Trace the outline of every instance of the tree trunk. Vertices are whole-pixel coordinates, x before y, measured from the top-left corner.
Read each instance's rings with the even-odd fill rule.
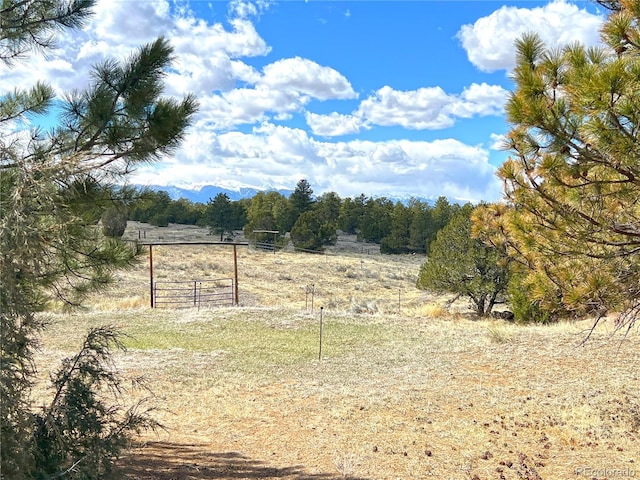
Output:
[[[476,299],[475,298],[473,299],[476,306],[476,311],[479,316],[484,317],[486,314],[485,309],[486,299],[486,295],[482,295]]]
[[[491,296],[488,304],[486,310],[486,315],[487,315],[491,314],[492,310],[495,305],[498,293],[496,292],[494,292]]]

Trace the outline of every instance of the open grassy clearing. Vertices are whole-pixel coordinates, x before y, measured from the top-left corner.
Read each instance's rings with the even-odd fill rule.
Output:
[[[336,479],[341,478],[384,479],[617,478],[623,473],[640,475],[640,372],[640,338],[636,329],[621,343],[610,322],[603,325],[586,345],[580,346],[590,322],[522,327],[496,321],[476,321],[466,314],[464,301],[450,316],[437,306],[443,301],[413,287],[421,258],[363,255],[356,246],[323,257],[290,253],[267,254],[239,248],[240,308],[165,310],[148,308],[148,273],[146,264],[123,274],[110,293],[91,300],[89,311],[72,315],[52,314],[40,356],[49,364],[77,348],[84,332],[92,325],[117,324],[127,333],[128,354],[117,356],[118,368],[132,376],[144,375],[162,409],[156,415],[168,430],[146,434],[122,463],[133,479]],[[229,272],[231,258],[219,247],[168,248],[158,255],[157,273],[174,278]],[[316,284],[315,311],[305,303],[305,285]],[[318,361],[319,306],[323,307],[323,357]]]

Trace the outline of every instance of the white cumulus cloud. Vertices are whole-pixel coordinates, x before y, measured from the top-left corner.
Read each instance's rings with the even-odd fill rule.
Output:
[[[335,136],[356,133],[363,128],[370,128],[374,125],[383,126],[400,126],[408,129],[421,130],[427,129],[431,130],[448,128],[454,125],[457,118],[470,118],[476,116],[502,115],[508,92],[499,85],[492,85],[474,83],[464,89],[461,94],[449,94],[439,87],[427,87],[409,91],[398,91],[386,85],[362,101],[357,110],[350,115],[345,115],[335,112],[323,115],[306,112],[306,121],[314,133],[323,136]]]
[[[257,84],[269,86],[274,89],[292,89],[320,100],[335,99],[347,99],[356,98],[357,96],[348,80],[336,70],[330,67],[322,66],[312,60],[297,57],[278,60],[264,67],[263,76]]]
[[[482,71],[490,72],[503,69],[510,70],[515,64],[515,41],[524,33],[534,31],[549,45],[556,46],[578,41],[587,45],[596,45],[599,41],[599,28],[604,20],[601,16],[592,14],[576,5],[565,0],[555,0],[541,7],[527,8],[504,6],[485,17],[478,19],[475,23],[462,26],[457,35],[468,56],[469,61]]]
[[[337,136],[358,133],[362,126],[362,119],[353,115],[345,115],[334,112],[324,115],[306,112],[305,117],[307,123],[314,134],[322,136]]]
[[[361,102],[357,114],[365,119],[367,123],[385,126],[401,126],[414,129],[435,129],[449,127],[455,122],[442,109],[452,102],[453,98],[440,87],[428,87],[410,91],[399,91],[387,86],[385,86]]]
[[[186,138],[184,147],[173,162],[164,163],[158,167],[145,167],[135,173],[139,182],[159,185],[230,184],[240,178],[249,186],[260,187],[290,188],[301,178],[307,178],[318,194],[329,191],[339,192],[343,197],[363,194],[380,196],[446,196],[466,200],[497,199],[500,194],[500,185],[495,176],[495,168],[489,162],[489,151],[479,146],[467,145],[455,139],[442,139],[429,142],[404,140],[374,141],[354,140],[347,142],[320,141],[311,137],[303,130],[265,122],[250,133],[233,132],[219,133],[199,129]]]

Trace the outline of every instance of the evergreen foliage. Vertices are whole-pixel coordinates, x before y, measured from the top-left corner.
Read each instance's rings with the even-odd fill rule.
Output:
[[[177,147],[196,108],[195,98],[188,96],[181,100],[161,98],[162,78],[172,59],[172,48],[161,38],[141,48],[126,62],[107,61],[95,67],[90,85],[86,90],[70,93],[61,103],[63,112],[57,127],[48,132],[36,130],[25,136],[23,119],[30,115],[47,113],[55,100],[52,88],[41,83],[26,89],[18,89],[0,99],[0,289],[0,353],[1,359],[0,398],[0,459],[3,477],[14,479],[61,476],[67,466],[81,462],[90,452],[84,451],[78,459],[72,450],[52,454],[45,461],[47,472],[40,471],[43,451],[38,451],[41,427],[30,411],[30,393],[35,371],[33,352],[37,345],[37,334],[44,327],[38,315],[53,299],[70,307],[78,305],[87,294],[108,284],[114,271],[132,265],[137,251],[117,240],[105,238],[97,224],[101,212],[91,206],[104,197],[102,185],[122,179],[138,164],[155,160]],[[81,25],[90,13],[91,1],[4,0],[0,5],[0,62],[8,66],[35,50],[50,48],[57,30]],[[66,391],[90,396],[97,385],[84,376],[81,383]],[[63,419],[49,411],[45,415],[47,430],[62,431],[65,427],[54,422]],[[90,430],[91,412],[80,409],[73,417]],[[52,410],[72,400],[67,396],[52,405]],[[105,443],[97,442],[91,446],[99,451]],[[126,434],[130,425],[125,422],[121,434]]]
[[[425,202],[414,199],[409,200],[408,208],[410,213],[411,221],[408,234],[408,243],[407,247],[409,251],[416,253],[426,253],[427,246],[435,237],[435,232],[431,225],[431,206]]]
[[[319,213],[325,221],[332,224],[337,228],[339,220],[342,201],[338,194],[334,192],[328,192],[319,197],[314,205],[314,209],[319,212]]]
[[[218,193],[214,199],[209,201],[207,205],[206,215],[208,224],[212,235],[219,235],[220,241],[222,241],[225,233],[233,234],[233,230],[235,225],[235,220],[233,217],[233,213],[231,202],[227,194],[222,193]]]
[[[471,215],[474,208],[467,203],[437,235],[435,240],[431,245],[429,257],[420,270],[417,286],[422,289],[459,294],[470,298],[480,316],[488,315],[492,310],[499,296],[506,290],[509,279],[508,259],[504,249],[487,245],[471,235]]]
[[[564,311],[574,315],[594,314],[599,317],[609,312],[622,312],[629,325],[640,311],[640,206],[638,199],[640,180],[640,63],[640,0],[606,1],[612,12],[601,29],[603,47],[588,47],[575,43],[563,48],[547,47],[536,34],[525,34],[517,43],[517,63],[512,75],[516,86],[507,104],[508,119],[513,125],[506,144],[513,155],[498,171],[506,187],[507,206],[489,206],[476,223],[476,229],[496,245],[506,245],[510,253],[524,268],[523,284],[540,307],[549,312]]]
[[[34,416],[33,444],[35,460],[35,468],[31,475],[36,478],[54,478],[64,472],[64,478],[77,479],[99,479],[108,478],[114,473],[112,461],[128,445],[130,433],[155,428],[160,426],[150,418],[149,411],[143,408],[144,400],[127,409],[123,396],[126,388],[112,360],[113,349],[125,350],[117,332],[109,327],[101,327],[90,330],[80,351],[72,357],[64,360],[60,368],[52,377],[52,383],[55,390],[50,404]]]
[[[430,251],[430,245],[436,238],[437,233],[449,223],[452,218],[459,210],[460,206],[456,204],[453,205],[448,201],[446,197],[440,196],[436,201],[429,213],[429,222],[425,234],[425,251],[428,255]]]
[[[298,183],[297,195],[291,194],[288,199],[278,192],[260,192],[254,197],[234,201],[222,202],[218,195],[206,204],[194,203],[186,199],[172,200],[167,192],[143,190],[137,193],[138,200],[127,208],[131,212],[130,219],[158,226],[166,226],[170,223],[186,224],[213,227],[212,234],[224,237],[217,225],[221,222],[229,224],[223,229],[226,233],[244,229],[248,239],[260,243],[274,243],[274,234],[254,233],[254,230],[277,230],[276,243],[282,244],[286,233],[291,231],[299,217],[296,209],[302,205],[320,214],[324,221],[345,232],[358,235],[359,240],[380,243],[382,253],[392,254],[413,253],[424,254],[437,233],[460,207],[456,204],[450,204],[445,197],[440,197],[433,205],[411,198],[406,206],[402,201],[394,203],[385,198],[371,198],[362,194],[357,197],[341,199],[335,192],[328,192],[313,200],[311,186],[304,180]],[[306,201],[297,201],[304,197]]]
[[[351,234],[355,234],[359,231],[364,215],[365,205],[367,198],[363,193],[359,196],[354,198],[345,198],[341,206],[338,224],[339,228],[345,232]]]
[[[524,275],[518,271],[517,266],[512,266],[512,271],[506,293],[511,312],[513,313],[514,321],[518,323],[549,323],[557,319],[560,313],[541,308],[540,303],[534,299],[530,288],[523,280]]]
[[[381,240],[381,253],[392,254],[400,254],[409,252],[410,229],[412,222],[412,211],[399,202],[397,202],[393,209],[391,217],[391,224],[390,233]]]
[[[302,213],[309,211],[313,206],[314,202],[313,195],[313,191],[309,183],[306,179],[302,179],[297,184],[289,199],[292,209],[292,219],[294,223]]]
[[[336,243],[337,239],[337,232],[334,224],[325,220],[319,211],[307,211],[300,216],[291,231],[291,240],[293,244],[297,249],[317,251],[321,251],[325,245],[332,245]]]
[[[27,1],[4,0],[0,6],[0,62],[9,65],[24,58],[35,49],[43,51],[56,47],[55,34],[65,28],[74,28],[81,27],[92,14],[91,9],[96,0],[91,0]],[[34,105],[33,101],[37,96],[24,96],[24,92],[16,92],[16,96],[26,101],[24,105],[31,112]],[[40,83],[38,87],[48,88]],[[10,100],[17,97],[11,96],[6,100]],[[39,97],[44,100],[49,95]]]
[[[370,197],[364,205],[362,218],[360,220],[358,235],[358,240],[376,243],[381,243],[382,239],[391,232],[392,214],[394,206],[393,202],[384,197],[374,199]]]
[[[244,234],[246,238],[255,242],[262,243],[273,244],[275,234],[255,232],[260,230],[275,231],[279,232],[276,236],[275,243],[280,243],[293,224],[289,225],[292,217],[292,209],[291,204],[286,197],[279,193],[274,191],[268,192],[260,192],[253,197],[247,209],[247,223],[244,228]]]

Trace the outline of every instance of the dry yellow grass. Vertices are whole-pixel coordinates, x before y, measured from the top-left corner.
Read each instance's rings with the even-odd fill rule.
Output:
[[[604,323],[587,343],[582,346],[590,321],[523,327],[498,321],[478,321],[464,311],[465,303],[459,300],[455,316],[442,311],[443,300],[414,288],[421,257],[368,255],[345,243],[326,257],[283,252],[272,254],[239,248],[240,308],[149,310],[147,264],[121,275],[111,292],[92,301],[88,312],[69,315],[55,314],[43,341],[42,360],[49,362],[74,349],[90,325],[116,324],[132,336],[128,353],[116,359],[125,374],[145,376],[164,409],[157,415],[168,431],[141,436],[140,443],[121,461],[133,479],[442,479],[544,479],[640,477],[640,418],[639,379],[640,338],[636,329],[622,342],[611,323]],[[158,247],[156,274],[188,279],[231,274],[233,265],[225,247]],[[323,306],[323,356],[318,360],[319,306]],[[305,299],[305,286],[316,287],[313,313]]]

